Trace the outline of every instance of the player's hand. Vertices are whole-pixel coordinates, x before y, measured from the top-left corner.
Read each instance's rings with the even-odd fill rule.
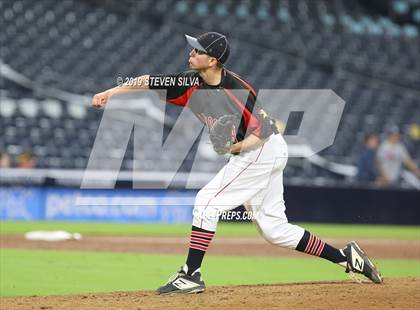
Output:
[[[110,97],[109,92],[107,91],[103,91],[105,92],[98,93],[93,96],[92,101],[92,105],[93,107],[98,109],[104,107],[105,105],[108,101]]]

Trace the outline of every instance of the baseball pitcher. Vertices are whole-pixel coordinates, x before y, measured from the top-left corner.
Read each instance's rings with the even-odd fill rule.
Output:
[[[167,283],[157,289],[158,294],[183,293],[198,293],[206,291],[200,268],[207,249],[215,233],[221,212],[228,211],[242,205],[255,216],[253,220],[262,236],[270,243],[326,259],[345,268],[347,272],[361,273],[374,282],[381,283],[382,277],[374,265],[357,243],[352,241],[343,249],[335,248],[303,228],[289,223],[285,214],[285,204],[283,198],[283,171],[286,165],[288,154],[287,144],[277,129],[274,122],[262,109],[256,101],[256,92],[249,83],[225,67],[230,51],[229,43],[225,35],[214,32],[207,32],[197,37],[185,36],[188,43],[193,48],[189,54],[189,65],[191,70],[171,75],[143,75],[137,78],[140,83],[127,83],[97,94],[93,98],[92,103],[95,108],[102,108],[112,96],[126,92],[151,89],[167,89],[166,98],[161,98],[170,103],[189,108],[209,129],[209,135],[215,151],[219,154],[230,154],[230,159],[211,181],[198,192],[195,201],[189,250],[186,262],[177,273],[172,276]],[[176,81],[169,85],[161,81]]]

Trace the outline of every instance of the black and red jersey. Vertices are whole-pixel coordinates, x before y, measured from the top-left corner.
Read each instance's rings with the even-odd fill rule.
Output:
[[[242,119],[236,131],[236,141],[241,141],[251,133],[261,138],[265,138],[272,134],[275,130],[274,122],[269,118],[257,103],[256,98],[257,94],[250,84],[233,72],[223,69],[221,82],[217,85],[210,85],[206,84],[196,71],[185,71],[177,74],[161,75],[150,75],[149,86],[150,89],[167,89],[166,98],[160,98],[170,103],[189,108],[204,124],[210,128],[213,125],[214,121],[224,115],[234,114]]]

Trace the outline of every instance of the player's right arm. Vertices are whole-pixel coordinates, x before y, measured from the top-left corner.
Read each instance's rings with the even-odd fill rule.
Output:
[[[149,79],[149,75],[143,75],[136,78],[132,81],[127,82],[123,84],[96,94],[92,97],[92,106],[96,108],[103,108],[112,96],[129,92],[145,90],[149,89],[148,83]]]

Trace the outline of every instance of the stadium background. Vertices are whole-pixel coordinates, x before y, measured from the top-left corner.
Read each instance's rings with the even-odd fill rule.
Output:
[[[123,159],[116,189],[99,191],[79,189],[103,113],[90,107],[91,95],[116,85],[118,77],[134,77],[144,73],[168,73],[186,70],[188,48],[182,35],[214,30],[227,34],[232,47],[228,68],[244,77],[258,89],[331,89],[347,102],[333,145],[319,153],[317,159],[290,158],[285,173],[285,195],[289,219],[293,222],[305,222],[323,237],[332,238],[340,245],[351,238],[362,239],[369,251],[378,256],[378,262],[386,277],[420,277],[419,184],[416,178],[406,170],[397,186],[383,188],[357,181],[355,166],[363,145],[362,140],[366,132],[377,132],[383,140],[389,126],[398,126],[404,144],[415,161],[420,165],[419,44],[420,2],[415,0],[361,1],[328,0],[236,1],[67,0],[59,1],[0,0],[1,16],[0,153],[11,161],[0,169],[0,207],[1,231],[0,296],[42,295],[154,289],[182,262],[188,235],[194,190],[185,190],[183,179],[195,159],[202,176],[211,175],[220,167],[220,162],[194,144],[179,170],[178,178],[169,185],[170,190],[132,190],[133,138],[125,149],[109,149],[109,157]],[[207,256],[208,266],[204,273],[210,285],[252,284],[346,279],[345,275],[320,261],[287,254],[257,241],[255,229],[248,223],[223,223],[218,234],[220,241],[215,240],[214,253]],[[80,232],[84,239],[65,243],[27,242],[22,237],[26,231],[47,229]],[[154,148],[139,153],[150,177],[143,183],[158,182],[169,161],[178,159],[178,152],[170,152],[165,160],[156,162]],[[163,126],[145,108],[139,115],[144,130],[138,133],[155,142],[162,139],[159,129]],[[105,196],[102,208],[87,204],[75,206],[75,196]],[[123,203],[132,197],[144,197],[154,201],[146,209]],[[294,134],[300,122],[289,118],[284,134]],[[180,114],[179,107],[168,105],[166,111],[174,120]],[[180,145],[189,131],[187,124],[178,135]],[[117,130],[109,133],[109,140],[118,140]],[[156,237],[175,238],[167,244]],[[248,252],[238,246],[230,249],[229,242],[248,248]],[[397,289],[406,282],[389,282]],[[114,259],[122,260],[125,266],[115,265]],[[413,297],[406,302],[420,302]],[[255,271],[241,272],[246,267]],[[165,125],[166,135],[171,128]]]

